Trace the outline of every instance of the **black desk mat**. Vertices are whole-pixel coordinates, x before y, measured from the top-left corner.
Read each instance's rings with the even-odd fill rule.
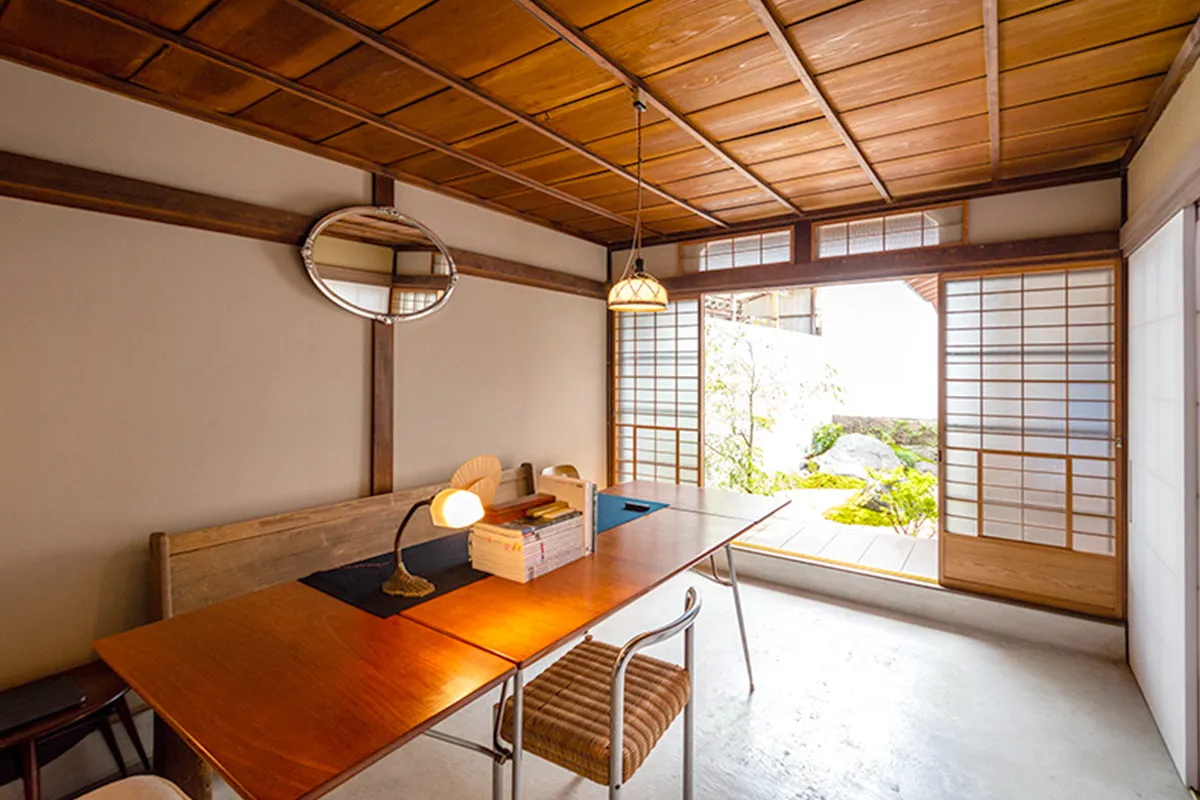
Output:
[[[415,598],[387,595],[380,587],[391,574],[395,565],[394,554],[388,553],[313,574],[301,579],[303,583],[381,618],[389,617],[490,575],[471,568],[468,550],[468,531],[403,549],[404,563],[411,573],[429,579],[435,586],[435,592],[425,597]]]

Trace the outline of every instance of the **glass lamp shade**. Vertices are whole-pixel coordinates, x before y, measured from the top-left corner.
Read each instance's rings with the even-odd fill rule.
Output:
[[[668,296],[666,289],[649,273],[638,271],[614,284],[609,291],[607,305],[609,310],[625,312],[658,312],[667,310]]]
[[[430,512],[433,523],[438,526],[453,529],[464,528],[480,520],[484,515],[484,509],[480,497],[471,491],[449,488],[438,492],[431,502]]]

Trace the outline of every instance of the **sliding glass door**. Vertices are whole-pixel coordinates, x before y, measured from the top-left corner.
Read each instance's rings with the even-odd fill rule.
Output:
[[[1117,619],[1124,614],[1123,454],[1121,450],[1120,313],[1119,273],[1115,264],[1102,264],[943,277],[940,288],[942,369],[942,507],[939,570],[941,584]]]

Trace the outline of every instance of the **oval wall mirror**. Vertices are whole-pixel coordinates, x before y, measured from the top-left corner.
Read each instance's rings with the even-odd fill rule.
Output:
[[[388,206],[359,206],[342,209],[326,215],[313,226],[301,250],[306,270],[320,291],[339,307],[357,315],[389,324],[426,317],[446,304],[457,282],[457,271],[451,255],[440,239],[421,223]]]

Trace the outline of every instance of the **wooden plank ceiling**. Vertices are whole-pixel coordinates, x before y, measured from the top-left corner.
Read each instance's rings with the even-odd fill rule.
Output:
[[[1120,161],[1200,12],[1200,0],[460,0],[12,0],[0,3],[0,55],[286,144],[437,189],[607,244],[628,238],[636,205],[631,87],[644,88],[651,103],[644,119],[647,236],[670,235],[888,201]]]

